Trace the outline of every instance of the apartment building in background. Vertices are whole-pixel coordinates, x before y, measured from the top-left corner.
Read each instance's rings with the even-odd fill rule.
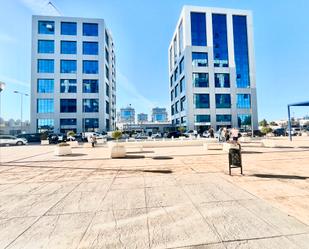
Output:
[[[139,113],[138,115],[137,113],[137,123],[143,123],[148,122],[148,114],[143,113]]]
[[[244,10],[214,8],[190,6],[184,6],[168,49],[170,98],[171,104],[171,117],[173,126],[185,126],[189,131],[194,129],[202,132],[211,126],[216,129],[223,127],[236,127],[250,129],[252,123],[254,130],[258,129],[257,103],[253,38],[253,26],[252,15],[250,11]]]
[[[128,106],[124,108],[121,108],[119,114],[118,113],[118,118],[117,123],[129,123],[134,124],[135,122],[135,109],[133,107],[129,106]]]
[[[166,110],[166,108],[162,108],[156,107],[152,109],[151,121],[154,122],[167,122],[168,120],[168,114]]]
[[[32,16],[32,62],[31,85],[31,132],[38,132],[48,131],[58,133],[64,133],[71,130],[78,133],[86,131],[109,131],[115,129],[116,115],[116,76],[114,43],[111,35],[103,19],[78,18],[54,16]]]

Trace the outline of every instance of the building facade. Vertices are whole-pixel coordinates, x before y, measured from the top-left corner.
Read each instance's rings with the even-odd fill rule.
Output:
[[[168,114],[166,110],[166,108],[161,108],[157,107],[152,109],[152,122],[167,122],[168,120]]]
[[[129,106],[125,108],[121,108],[120,111],[118,118],[118,123],[130,123],[134,124],[135,122],[135,109],[130,106]]]
[[[39,132],[48,131],[58,133],[64,133],[72,130],[78,133],[85,131],[107,131],[115,129],[116,115],[116,77],[114,43],[110,33],[103,19],[39,16],[32,16],[32,59],[31,90],[31,132]]]
[[[171,41],[168,52],[169,66],[169,77],[172,124],[176,126],[185,126],[189,130],[195,130],[202,132],[211,126],[216,129],[227,127],[251,128],[252,122],[254,130],[258,129],[257,102],[256,91],[255,68],[253,44],[253,30],[252,15],[250,11],[241,10],[188,6],[184,6]]]
[[[148,122],[148,115],[144,113],[140,113],[138,114],[137,115],[137,123],[143,123]]]

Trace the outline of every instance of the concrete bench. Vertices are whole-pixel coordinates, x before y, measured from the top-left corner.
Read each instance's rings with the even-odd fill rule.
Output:
[[[71,148],[74,148],[79,146],[78,141],[67,141],[68,144],[70,144]]]
[[[140,153],[141,152],[143,151],[143,145],[139,144],[131,143],[125,143],[124,145],[126,149],[133,148],[135,149],[136,147]]]
[[[41,140],[41,145],[49,145],[49,140]]]
[[[251,137],[240,137],[239,140],[241,142],[248,143],[252,141]]]
[[[262,142],[263,147],[265,147],[274,148],[278,146],[277,141],[276,141],[273,139],[263,139]]]
[[[204,143],[203,146],[204,150],[222,150],[223,148],[223,144],[219,143]]]
[[[236,148],[234,149],[239,149],[239,145],[232,143],[223,143],[223,151],[225,152],[229,152],[229,150],[233,148],[233,149]]]

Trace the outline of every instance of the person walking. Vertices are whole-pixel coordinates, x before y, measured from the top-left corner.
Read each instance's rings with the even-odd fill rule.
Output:
[[[232,128],[231,133],[231,135],[234,143],[235,141],[237,144],[239,135],[239,130],[236,128]]]
[[[92,147],[95,147],[96,140],[96,136],[94,134],[93,137],[92,135],[90,139],[91,141]]]
[[[225,128],[221,128],[220,137],[222,142],[226,142],[226,133],[225,135],[226,131],[225,132],[226,128],[224,127]]]
[[[211,126],[209,129],[210,138],[214,138],[214,130]]]

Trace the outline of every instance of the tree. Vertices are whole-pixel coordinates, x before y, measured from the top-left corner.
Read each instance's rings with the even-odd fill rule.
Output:
[[[272,121],[269,123],[269,125],[274,126],[278,126],[278,124],[276,122]]]
[[[118,141],[119,137],[120,139],[122,135],[122,132],[118,130],[116,130],[112,133],[112,137]]]
[[[272,132],[272,129],[269,127],[262,127],[261,131],[263,134],[267,134]]]
[[[267,123],[266,119],[263,119],[263,120],[259,122],[259,125],[263,127],[267,127],[268,123]]]
[[[185,133],[186,128],[182,126],[181,125],[178,129],[181,134],[183,134],[184,131]]]

